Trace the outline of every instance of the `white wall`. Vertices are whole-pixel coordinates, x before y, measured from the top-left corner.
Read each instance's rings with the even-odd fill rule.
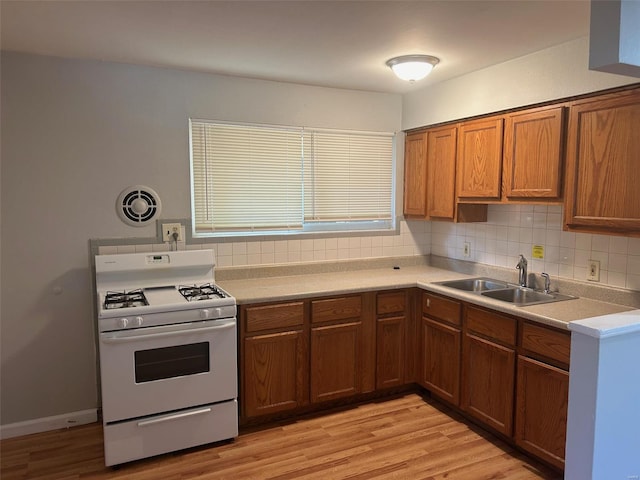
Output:
[[[635,78],[588,70],[589,58],[589,37],[582,38],[493,66],[407,94],[403,97],[403,129],[408,129],[553,100],[638,82]]]
[[[401,97],[397,95],[348,91],[91,61],[77,61],[17,54],[3,54],[1,74],[2,134],[1,213],[2,217],[1,326],[1,425],[97,407],[94,341],[94,312],[89,252],[89,238],[155,237],[155,226],[138,228],[125,225],[116,215],[115,202],[120,192],[129,185],[144,184],[158,191],[163,203],[163,218],[187,218],[190,213],[188,135],[188,117],[378,131],[399,131],[401,123]]]

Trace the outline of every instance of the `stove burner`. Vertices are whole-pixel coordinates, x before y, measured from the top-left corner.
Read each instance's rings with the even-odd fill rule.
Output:
[[[126,291],[120,292],[107,292],[105,297],[104,306],[105,309],[114,309],[136,307],[148,305],[148,302],[141,288],[127,292]]]
[[[187,301],[195,301],[219,298],[227,298],[226,294],[220,290],[217,286],[208,283],[200,286],[180,286],[178,289],[179,291]]]

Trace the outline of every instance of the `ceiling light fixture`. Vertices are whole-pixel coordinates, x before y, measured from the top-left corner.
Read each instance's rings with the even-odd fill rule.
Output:
[[[396,75],[400,79],[412,82],[423,79],[431,72],[435,65],[439,63],[439,59],[436,57],[428,55],[406,55],[404,56],[394,57],[386,62],[386,65],[389,66]]]

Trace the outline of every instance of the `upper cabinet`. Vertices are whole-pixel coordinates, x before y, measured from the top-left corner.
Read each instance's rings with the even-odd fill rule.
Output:
[[[487,205],[458,204],[456,200],[456,179],[457,135],[458,129],[457,125],[444,126],[406,135],[405,143],[404,206],[404,215],[411,218],[417,218],[466,222],[487,221]]]
[[[503,195],[508,199],[560,199],[562,194],[561,184],[562,176],[564,107],[554,107],[550,108],[534,109],[507,115],[505,120],[503,164]]]
[[[579,231],[599,231],[605,233],[632,233],[637,235],[640,231],[640,189],[638,183],[640,176],[638,170],[640,158],[640,88],[575,102],[570,108],[567,153],[567,169],[565,211],[565,223],[568,229]]]
[[[427,195],[426,191],[427,185],[426,133],[422,132],[409,134],[405,138],[405,157],[404,186],[404,215],[411,217],[426,217],[427,213]]]
[[[457,195],[459,199],[487,199],[500,200],[501,187],[503,127],[503,117],[499,117],[461,123],[458,130]]]
[[[457,129],[455,125],[427,130],[427,216],[448,219],[455,219],[455,189],[456,167],[456,151]]]

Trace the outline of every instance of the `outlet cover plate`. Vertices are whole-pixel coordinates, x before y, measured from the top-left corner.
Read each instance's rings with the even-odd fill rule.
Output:
[[[589,281],[600,282],[600,261],[594,260],[589,260],[588,264],[587,279]]]
[[[162,223],[162,236],[163,242],[172,242],[173,238],[172,236],[174,232],[178,233],[177,241],[183,241],[182,226],[180,223]]]

